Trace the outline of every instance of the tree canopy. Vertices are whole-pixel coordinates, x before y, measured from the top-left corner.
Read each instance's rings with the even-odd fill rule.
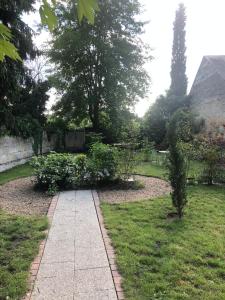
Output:
[[[53,33],[53,40],[52,47],[49,52],[50,60],[55,64],[54,73],[52,79],[57,89],[61,94],[61,99],[55,107],[55,111],[60,114],[69,119],[74,119],[78,123],[87,117],[92,122],[93,128],[97,131],[101,130],[101,123],[104,115],[106,116],[113,127],[117,126],[119,112],[126,110],[136,102],[138,98],[144,95],[147,87],[148,77],[146,72],[143,67],[146,57],[143,51],[144,45],[139,37],[143,31],[144,23],[136,20],[136,16],[140,11],[140,3],[136,0],[129,0],[124,2],[117,0],[111,0],[105,1],[101,0],[99,3],[99,11],[96,16],[94,25],[91,25],[84,21],[80,24],[76,17],[76,7],[71,3],[68,5],[59,5],[57,9],[58,14],[59,26]]]
[[[0,23],[0,61],[3,61],[6,56],[14,60],[21,60],[19,53],[17,48],[13,42],[13,35],[11,32],[10,28],[5,25],[4,22]],[[57,19],[55,11],[56,5],[56,0],[42,0],[42,2],[39,10],[41,19],[43,25],[47,25],[51,32],[57,25]],[[99,10],[98,9],[98,4],[97,0],[77,0],[77,4],[78,18],[80,23],[85,16],[92,25],[94,23],[95,11]],[[23,1],[18,0],[17,2],[18,6],[23,5]],[[3,0],[2,2],[5,6],[7,4],[7,0]],[[21,6],[26,13],[26,7]],[[32,1],[29,3],[31,4],[34,2]],[[27,8],[30,10],[28,4]],[[10,2],[8,7],[10,7]]]
[[[5,133],[20,135],[27,137],[33,134],[37,124],[41,125],[44,117],[45,102],[47,101],[46,91],[48,90],[48,84],[46,83],[36,82],[32,77],[29,70],[26,68],[24,62],[12,60],[7,57],[0,64],[0,134]],[[32,43],[32,32],[28,25],[25,24],[22,19],[22,13],[33,11],[33,5],[35,1],[25,0],[20,0],[16,1],[10,0],[0,2],[0,20],[4,26],[8,27],[13,35],[14,43],[22,60],[32,59],[39,53]]]

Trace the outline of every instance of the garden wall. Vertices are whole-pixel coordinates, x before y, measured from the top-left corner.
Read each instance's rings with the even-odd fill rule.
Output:
[[[33,141],[31,138],[29,139],[24,140],[24,139],[17,137],[5,136],[0,138],[0,172],[11,168],[17,165],[22,164],[28,161],[34,154],[33,148],[32,147]],[[43,153],[46,153],[53,149],[53,143],[48,141],[47,137],[48,136],[44,135],[43,142]]]

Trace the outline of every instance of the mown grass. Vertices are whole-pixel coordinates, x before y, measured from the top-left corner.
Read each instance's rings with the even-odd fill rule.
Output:
[[[154,162],[147,162],[139,161],[136,166],[135,169],[135,173],[138,174],[147,176],[158,177],[163,179],[167,179],[168,177],[168,170],[166,166],[166,163],[162,164],[158,164]],[[205,165],[201,162],[195,161],[191,161],[190,164],[188,175],[188,177],[195,178],[200,178],[203,172],[204,166]]]
[[[17,178],[27,177],[32,175],[33,171],[32,167],[28,164],[30,163],[25,163],[25,164],[17,166],[13,168],[0,173],[0,185],[4,184],[12,180],[19,179]]]
[[[119,269],[124,279],[123,283],[126,299],[133,300],[148,300],[152,299],[179,300],[191,299],[200,300],[218,300],[225,299],[225,193],[224,187],[195,186],[188,189],[188,204],[185,210],[185,217],[181,220],[168,218],[167,214],[174,211],[169,196],[153,200],[136,203],[118,204],[102,204],[104,219],[116,250],[116,257]]]
[[[30,264],[38,253],[39,243],[45,236],[43,231],[48,227],[47,217],[38,218],[19,216],[13,216],[0,211],[0,299],[20,299],[26,293],[28,286],[28,280]]]

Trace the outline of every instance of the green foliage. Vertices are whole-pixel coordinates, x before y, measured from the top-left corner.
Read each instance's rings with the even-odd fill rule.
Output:
[[[167,133],[167,125],[171,118],[174,112],[179,109],[189,106],[189,97],[186,96],[187,85],[186,68],[186,58],[185,53],[186,49],[185,44],[185,29],[186,21],[185,8],[183,4],[181,3],[176,13],[174,24],[174,36],[172,53],[171,72],[171,85],[169,90],[165,96],[161,95],[152,106],[146,114],[144,120],[143,129],[144,133],[149,139],[153,141],[162,148],[167,148],[168,144],[166,139]]]
[[[163,149],[166,149],[168,145],[166,138],[167,132],[167,126],[174,112],[179,109],[184,108],[184,109],[189,107],[190,98],[185,96],[186,97],[178,97],[167,93],[165,96],[161,95],[156,101],[149,109],[145,115],[142,126],[142,134],[146,137],[151,141],[152,141],[158,146]]]
[[[14,44],[9,41],[12,39],[12,35],[10,29],[4,25],[5,24],[0,23],[0,61],[3,61],[6,55],[7,56],[13,60],[17,60],[21,61],[21,57],[19,56],[18,51]]]
[[[201,134],[198,138],[198,147],[199,157],[204,163],[204,167],[201,180],[209,185],[211,185],[215,182],[223,182],[224,180],[224,168],[223,164],[224,152],[224,145],[220,145],[219,141],[215,138],[211,137],[207,134],[201,136]]]
[[[186,96],[187,86],[186,65],[186,58],[185,54],[186,50],[185,41],[186,31],[185,33],[186,19],[185,8],[182,2],[176,12],[176,15],[174,23],[174,29],[173,27],[174,35],[172,52],[171,73],[171,84],[170,88],[169,93],[178,97],[182,97]]]
[[[44,230],[48,228],[47,218],[43,218],[19,216],[10,215],[0,211],[0,284],[0,299],[22,299],[25,295],[28,289],[30,270],[30,266],[33,260],[38,253],[40,241],[45,238]]]
[[[85,141],[86,147],[89,149],[90,148],[92,144],[99,143],[101,143],[103,138],[101,133],[90,132],[86,134],[85,135]]]
[[[9,28],[4,25],[5,24],[0,23],[0,62],[4,60],[5,56],[7,56],[13,60],[17,60],[21,61],[21,58],[18,52],[18,50],[15,46],[12,41],[13,37]],[[40,15],[42,23],[42,25],[47,25],[51,32],[57,27],[58,21],[57,17],[55,12],[56,0],[51,0],[51,5],[47,0],[43,0],[39,10]],[[84,17],[92,24],[94,24],[95,12],[98,11],[98,0],[77,0],[78,4],[77,3],[78,17],[80,23]]]
[[[93,25],[94,24],[95,14],[96,11],[99,11],[98,0],[78,0],[78,2],[77,9],[79,22],[81,22],[84,16],[85,17],[86,17],[89,22]]]
[[[31,162],[31,166],[34,168],[34,172],[37,181],[37,185],[46,190],[48,190],[48,194],[55,194],[59,189],[66,188],[70,188],[74,180],[76,167],[75,156],[71,154],[60,154],[52,153],[46,156],[34,157]]]
[[[105,225],[115,248],[117,266],[123,278],[123,288],[125,295],[125,299],[140,300],[184,300],[199,299],[216,300],[225,299],[224,275],[225,265],[224,255],[225,251],[224,237],[225,233],[225,192],[224,187],[195,186],[188,189],[189,202],[185,213],[187,217],[182,220],[164,217],[173,212],[173,208],[169,196],[148,201],[143,201],[134,203],[110,204],[102,204]]]
[[[153,154],[155,154],[155,151],[154,142],[149,142],[149,141],[146,137],[142,146],[141,152],[142,156],[142,160],[145,162],[152,161]]]
[[[32,47],[31,36],[31,32],[28,26],[22,21],[21,17],[23,13],[29,12],[33,10],[34,0],[28,1],[29,0],[19,1],[7,0],[9,1],[1,1],[0,6],[0,65],[0,69],[4,68],[6,63],[10,65],[16,66],[17,68],[21,67],[21,61],[28,58],[27,54],[33,56],[33,53],[30,51]],[[11,66],[11,72],[15,73],[16,69]],[[9,77],[4,77],[8,79],[4,81],[10,81]]]
[[[45,104],[48,99],[46,93],[49,88],[48,82],[41,82],[32,77],[30,72],[26,66],[20,61],[14,61],[6,57],[3,62],[0,62],[0,135],[4,134],[8,134],[25,137],[23,138],[31,137],[35,138],[45,123],[45,115],[44,117]],[[10,29],[13,36],[13,43],[17,46],[19,54],[22,60],[34,59],[37,53],[32,41],[32,30],[23,22],[22,17],[23,13],[28,13],[33,10],[34,0],[30,1],[27,0],[19,1],[8,0],[10,1],[1,1],[0,6],[0,23],[2,23]]]
[[[93,181],[99,182],[104,181],[104,182],[111,181],[115,178],[117,173],[118,167],[118,153],[116,149],[108,145],[101,143],[96,143],[91,146],[89,154],[90,155],[89,166],[92,175],[91,176]]]
[[[179,218],[181,218],[183,214],[183,210],[187,202],[186,188],[187,176],[187,167],[185,157],[181,147],[180,143],[186,136],[184,137],[186,127],[188,123],[187,118],[187,114],[182,111],[177,111],[173,116],[169,124],[168,131],[169,153],[169,179],[173,190],[172,193],[172,200],[173,204],[177,211]]]
[[[135,167],[137,163],[137,162],[135,158],[135,151],[132,145],[128,145],[128,146],[121,150],[120,149],[119,156],[119,167],[120,177],[121,179],[126,181],[131,178],[132,174],[134,174]]]
[[[53,30],[57,25],[57,18],[55,14],[54,7],[51,6],[47,0],[43,0],[39,10],[40,15],[41,19],[43,25],[47,25],[50,31],[52,32]],[[53,4],[55,4],[55,0],[52,0]]]
[[[143,50],[145,48],[138,38],[143,31],[144,22],[138,22],[136,17],[140,12],[140,6],[137,0],[130,0],[123,2],[117,0],[103,1],[98,2],[100,10],[96,16],[94,25],[92,26],[86,22],[79,23],[74,14],[77,9],[74,5],[68,6],[59,5],[57,8],[59,23],[64,25],[54,31],[52,48],[49,52],[49,56],[52,62],[57,65],[51,78],[54,85],[58,92],[63,94],[61,98],[54,108],[55,112],[62,117],[72,121],[78,125],[84,120],[88,120],[92,125],[94,131],[103,133],[106,127],[108,132],[118,131],[123,118],[123,112],[134,105],[138,98],[144,96],[147,87],[148,77],[146,72],[143,67],[146,60],[146,56]],[[73,66],[71,69],[71,62]]]
[[[31,162],[31,165],[34,169],[34,174],[36,177],[37,185],[41,188],[48,191],[49,194],[54,194],[59,190],[87,186],[95,186],[102,183],[113,181],[116,177],[118,168],[117,157],[117,152],[113,147],[99,143],[97,143],[92,145],[88,156],[82,154],[78,155],[68,154],[62,154],[52,153],[46,156],[34,157]]]

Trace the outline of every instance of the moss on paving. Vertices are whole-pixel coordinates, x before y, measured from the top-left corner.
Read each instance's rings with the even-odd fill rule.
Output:
[[[45,236],[44,231],[47,227],[47,217],[40,218],[36,218],[20,216],[13,216],[0,211],[0,299],[20,299],[26,293],[28,286],[28,280],[30,265],[33,260],[38,253],[39,243]]]
[[[202,300],[218,300],[225,299],[225,201],[225,191],[223,187],[196,186],[188,189],[188,204],[185,211],[185,217],[181,220],[167,218],[168,213],[173,212],[170,196],[143,202],[120,204],[102,204],[105,222],[116,250],[116,257],[119,269],[124,279],[123,286],[127,300],[148,300],[152,299],[179,300],[189,299]]]

